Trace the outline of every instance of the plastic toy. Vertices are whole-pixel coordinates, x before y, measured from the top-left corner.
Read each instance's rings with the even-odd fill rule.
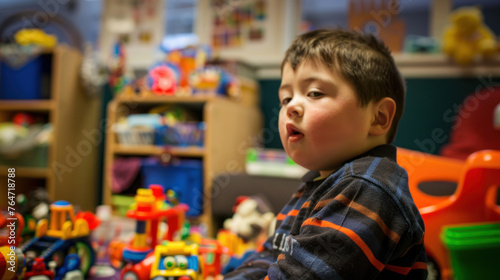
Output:
[[[205,68],[202,68],[192,72],[189,77],[189,84],[192,88],[194,92],[216,92],[220,85],[222,80],[222,75],[223,75],[221,70],[215,67],[209,67]]]
[[[54,48],[57,43],[57,37],[53,35],[49,35],[40,29],[22,29],[15,34],[14,38],[17,44],[25,46],[32,44],[39,45],[46,48]]]
[[[482,14],[479,8],[474,6],[462,7],[455,10],[450,17],[451,25],[445,30],[442,41],[443,43],[443,52],[453,58],[458,63],[462,65],[469,65],[477,55],[481,55],[486,58],[492,57],[496,51],[496,43],[494,35],[488,27],[484,25]]]
[[[31,271],[25,273],[24,278],[25,279],[27,280],[32,278],[33,280],[35,279],[46,280],[50,279],[50,280],[54,279],[54,273],[46,268],[45,262],[44,262],[43,258],[41,258],[37,257],[33,262]]]
[[[500,222],[500,207],[497,203],[497,194],[500,183],[500,151],[486,150],[471,154],[465,162],[458,160],[402,149],[398,149],[398,163],[409,173],[409,183],[410,191],[425,223],[425,246],[428,256],[429,279],[451,279],[453,274],[448,253],[440,238],[443,226],[469,223],[488,222]],[[427,194],[420,189],[425,182],[457,182],[457,188],[453,194],[438,197]]]
[[[202,268],[202,261],[198,255],[199,244],[193,244],[187,245],[183,242],[169,242],[165,245],[160,245],[155,248],[155,261],[152,266],[150,278],[153,279],[159,276],[163,279],[168,279],[168,277],[176,277],[189,276],[192,280],[203,279]]]
[[[0,280],[7,280],[16,279],[22,272],[25,267],[25,258],[20,248],[16,248],[12,246],[0,246]]]
[[[227,230],[222,229],[217,232],[217,239],[221,244],[224,247],[228,249],[228,255],[234,257],[239,257],[243,256],[246,252],[251,251],[256,249],[255,244],[246,242],[241,238],[232,232]]]
[[[148,254],[152,252],[155,246],[162,240],[173,240],[175,235],[179,232],[183,225],[185,213],[187,212],[188,206],[184,204],[180,204],[172,206],[165,202],[165,196],[163,193],[163,188],[159,185],[150,185],[149,189],[138,189],[133,209],[128,211],[126,216],[136,220],[136,228],[134,236],[130,243],[125,245],[119,241],[110,241],[110,260],[113,266],[123,261],[135,264],[145,259]],[[164,234],[158,237],[159,229],[159,224],[164,221],[168,223],[168,231]]]
[[[202,261],[199,257],[199,244],[187,244],[181,241],[175,241],[173,242],[168,242],[164,245],[159,245],[155,247],[154,253],[149,254],[143,261],[134,265],[129,264],[123,268],[121,280],[146,280],[153,279],[162,280],[171,279],[168,277],[175,277],[175,279],[181,279],[181,277],[188,277],[193,280],[198,279],[203,279],[202,268]]]
[[[161,64],[152,68],[149,72],[149,77],[152,84],[151,89],[154,94],[161,95],[173,95],[176,93],[177,87],[178,73],[177,75],[172,66],[165,64]]]
[[[79,257],[80,269],[85,276],[94,262],[95,254],[90,242],[90,231],[89,222],[79,216],[74,214],[73,205],[65,201],[58,201],[50,205],[51,216],[49,221],[45,219],[40,220],[37,224],[35,232],[35,238],[24,244],[21,248],[27,257],[27,271],[31,271],[34,259],[38,257],[42,259],[48,266],[50,261],[54,261],[56,265],[56,271],[55,280],[63,279],[59,269],[67,269],[67,264],[65,262],[65,257],[70,254],[77,253]]]
[[[222,260],[224,255],[228,255],[229,251],[228,248],[224,247],[218,240],[206,239],[202,239],[200,249],[199,247],[199,252],[203,259],[203,273],[204,279],[208,279],[210,277],[217,277],[221,275],[222,265]]]

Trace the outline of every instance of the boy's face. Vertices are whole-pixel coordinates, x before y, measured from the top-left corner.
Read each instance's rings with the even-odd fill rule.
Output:
[[[286,64],[283,69],[282,82],[279,91],[279,97],[282,106],[279,117],[279,130],[282,143],[287,154],[298,164],[308,169],[319,171],[322,176],[326,176],[336,169],[345,161],[369,149],[368,133],[372,119],[371,109],[373,102],[364,107],[359,106],[353,87],[324,65],[313,60],[305,60],[298,66],[294,72],[290,64]]]

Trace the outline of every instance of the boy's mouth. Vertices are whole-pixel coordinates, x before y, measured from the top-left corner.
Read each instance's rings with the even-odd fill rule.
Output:
[[[286,126],[288,137],[290,142],[296,142],[301,140],[304,136],[305,135],[296,128],[296,127],[291,124],[287,124]]]

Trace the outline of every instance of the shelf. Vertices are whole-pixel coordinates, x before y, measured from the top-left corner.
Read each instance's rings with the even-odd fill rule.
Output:
[[[114,152],[117,154],[126,155],[160,155],[164,153],[169,153],[175,156],[188,157],[203,157],[205,153],[204,148],[192,146],[193,147],[169,147],[150,145],[137,145],[137,146],[117,144],[114,148]]]
[[[395,53],[393,56],[397,66],[401,73],[405,78],[445,78],[468,77],[476,78],[480,76],[500,76],[500,55],[495,56],[494,58],[488,61],[475,61],[469,66],[460,66],[444,54],[421,54]],[[276,59],[272,60],[267,60],[261,63],[257,61],[252,65],[258,68],[257,75],[259,79],[281,79],[281,69],[280,71],[281,60]]]
[[[29,178],[46,178],[48,175],[48,169],[46,168],[42,168],[22,167],[21,167],[0,166],[0,176],[7,176],[7,170],[10,168],[15,168],[15,175],[16,177]]]
[[[156,95],[149,91],[143,91],[138,94],[134,94],[131,88],[126,88],[123,93],[115,97],[114,100],[123,103],[182,103],[203,103],[217,99],[227,99],[227,97],[213,93],[200,94],[192,95],[186,95],[166,96]]]
[[[54,108],[54,104],[52,100],[0,100],[0,110],[21,111],[49,111]]]

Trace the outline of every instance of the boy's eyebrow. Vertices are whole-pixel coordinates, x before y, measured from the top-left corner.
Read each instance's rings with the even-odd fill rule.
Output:
[[[313,82],[318,81],[322,83],[326,83],[332,85],[335,83],[332,80],[325,77],[323,77],[320,75],[315,75],[310,77],[309,77],[303,80],[302,83],[306,83],[308,84]]]
[[[284,84],[280,85],[280,86],[278,90],[281,91],[283,89],[291,88],[291,85],[289,84]]]
[[[312,76],[308,77],[301,81],[301,84],[309,84],[313,82],[318,81],[321,83],[323,83],[327,84],[331,86],[335,86],[335,82],[330,78],[324,77],[320,75],[315,75],[313,74]],[[279,91],[290,88],[293,86],[290,84],[283,84],[279,87]]]

